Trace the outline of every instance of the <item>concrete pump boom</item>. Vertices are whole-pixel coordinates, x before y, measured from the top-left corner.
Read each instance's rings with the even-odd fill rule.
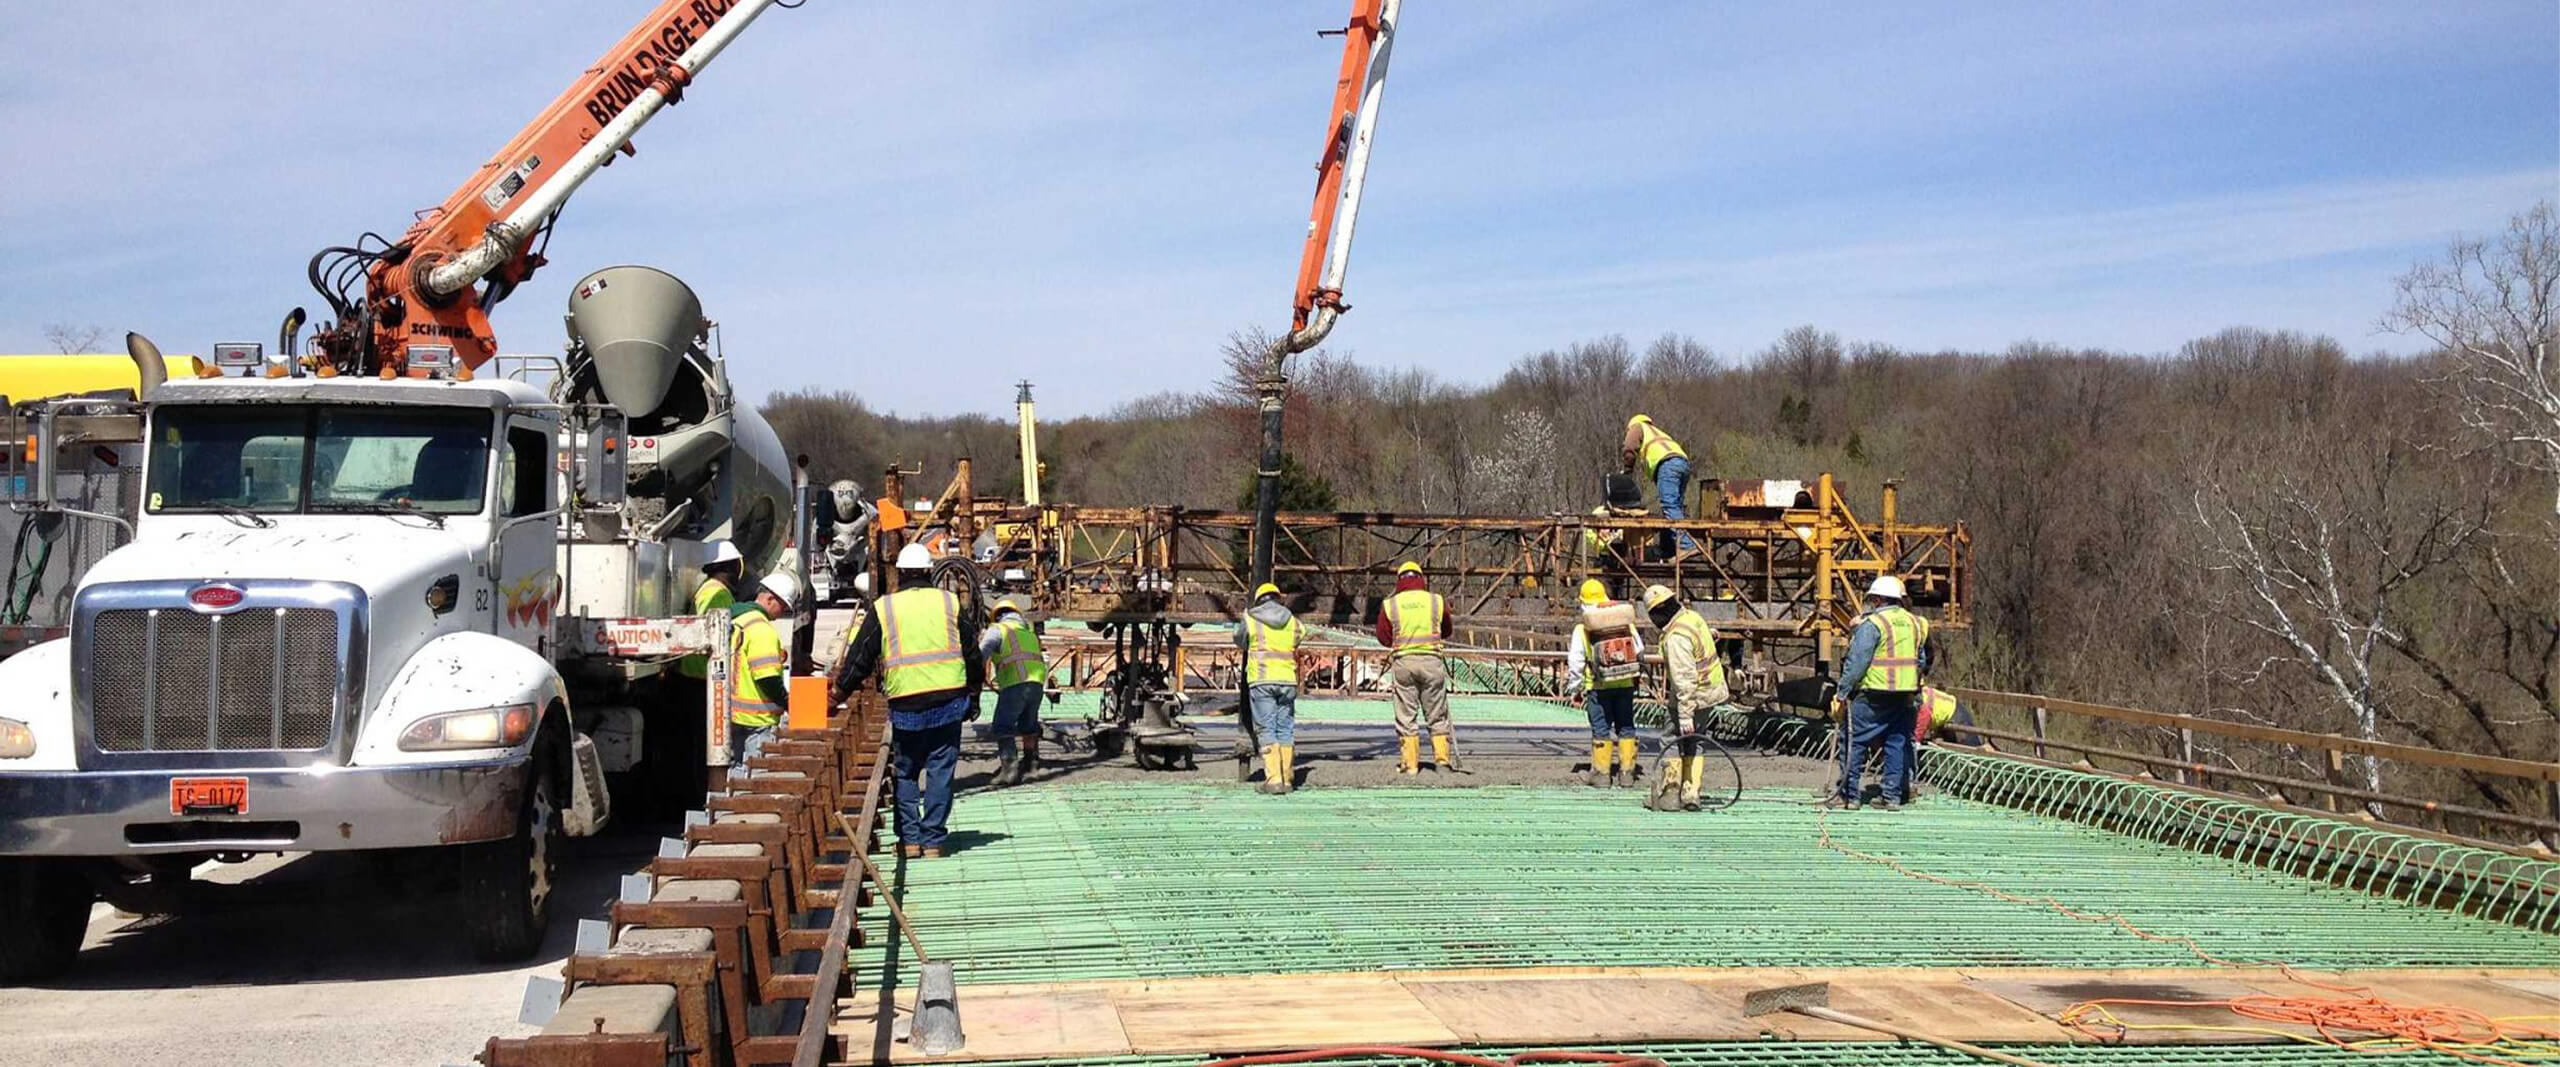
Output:
[[[381,247],[333,247],[313,257],[311,279],[336,316],[314,335],[319,361],[342,373],[405,372],[414,345],[449,346],[464,366],[477,367],[497,352],[487,311],[545,263],[532,238],[547,231],[565,200],[616,152],[631,154],[630,138],[663,107],[679,100],[687,84],[775,0],[664,0],[438,207],[423,212],[398,242]],[[360,274],[363,292],[350,293]]]

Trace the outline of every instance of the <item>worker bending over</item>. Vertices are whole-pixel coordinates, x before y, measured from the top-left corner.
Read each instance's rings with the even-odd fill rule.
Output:
[[[732,773],[743,773],[749,758],[759,752],[777,729],[788,703],[788,670],[783,646],[772,621],[791,617],[798,584],[791,575],[779,572],[765,576],[751,605],[733,613],[731,651],[732,686],[729,737]]]
[[[1861,783],[1864,760],[1870,749],[1882,747],[1881,807],[1896,812],[1908,795],[1920,678],[1927,668],[1927,621],[1904,608],[1905,587],[1899,578],[1885,574],[1874,580],[1866,597],[1867,610],[1856,621],[1842,675],[1846,696],[1834,698],[1834,715],[1847,712],[1840,785],[1825,806],[1856,808],[1862,804]]]
[[[993,729],[999,754],[999,763],[988,784],[999,787],[1021,783],[1037,768],[1042,727],[1038,713],[1048,679],[1043,647],[1035,626],[1027,619],[1021,599],[1009,596],[995,601],[993,623],[979,642],[981,654],[991,662],[997,698]]]
[[[1629,471],[1640,469],[1655,483],[1659,510],[1665,519],[1686,519],[1685,496],[1691,476],[1690,462],[1682,446],[1644,414],[1636,414],[1628,421],[1621,445],[1621,463]],[[1678,552],[1685,553],[1695,550],[1695,543],[1685,531],[1672,531]]]
[[[1664,775],[1656,784],[1648,806],[1659,811],[1698,811],[1706,762],[1704,734],[1708,710],[1731,699],[1721,660],[1717,654],[1714,632],[1702,616],[1681,604],[1675,591],[1658,584],[1645,589],[1644,602],[1649,616],[1661,633],[1667,678]]]
[[[837,703],[875,675],[891,715],[896,795],[896,831],[905,857],[934,858],[943,855],[951,800],[951,778],[958,759],[963,723],[978,718],[978,694],[986,679],[986,661],[979,645],[977,620],[965,616],[956,597],[930,583],[931,552],[922,545],[910,543],[895,556],[899,590],[874,602],[831,684],[831,695]]]
[[[1300,627],[1275,584],[1265,583],[1256,588],[1254,602],[1236,628],[1235,639],[1245,658],[1246,696],[1255,731],[1263,746],[1264,778],[1259,791],[1268,794],[1287,794],[1294,786],[1294,705],[1298,690]]]
[[[1639,561],[1641,550],[1631,551],[1626,530],[1587,527],[1583,532],[1583,545],[1589,566],[1612,571],[1623,571],[1631,564]],[[1604,502],[1591,510],[1594,519],[1639,518],[1644,514],[1642,494],[1633,474],[1613,471],[1604,481]]]
[[[1400,770],[1406,774],[1419,773],[1419,722],[1427,721],[1431,733],[1436,770],[1455,770],[1447,693],[1447,674],[1440,650],[1452,631],[1445,598],[1427,589],[1418,563],[1407,560],[1398,566],[1396,592],[1384,602],[1375,631],[1381,644],[1390,648],[1390,681],[1395,707],[1395,724],[1400,737]]]
[[[1591,760],[1585,782],[1594,788],[1632,786],[1637,778],[1638,741],[1635,735],[1635,695],[1644,647],[1635,625],[1634,605],[1611,600],[1599,579],[1585,579],[1580,588],[1581,616],[1568,640],[1566,674],[1570,694],[1582,697],[1592,732]]]

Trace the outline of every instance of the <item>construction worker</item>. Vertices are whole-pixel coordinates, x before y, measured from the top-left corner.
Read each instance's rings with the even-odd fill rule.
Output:
[[[899,590],[877,600],[850,645],[830,688],[834,701],[841,702],[855,687],[875,677],[890,710],[896,779],[896,831],[906,858],[937,858],[945,853],[952,776],[959,754],[963,724],[979,717],[979,694],[987,675],[976,619],[964,613],[956,597],[930,583],[933,554],[921,544],[909,543],[894,557]]]
[[[709,557],[699,570],[704,577],[692,596],[692,615],[735,614],[729,610],[736,601],[736,590],[743,581],[743,558],[733,543],[725,539],[709,542]],[[708,653],[688,656],[679,661],[677,674],[698,683],[708,677]]]
[[[1582,697],[1592,732],[1591,759],[1585,780],[1592,788],[1633,786],[1637,778],[1638,741],[1635,735],[1635,696],[1644,644],[1635,627],[1633,605],[1611,600],[1599,579],[1585,579],[1580,588],[1581,617],[1571,635],[1567,649],[1566,676],[1569,694]]]
[[[1683,606],[1674,590],[1660,584],[1647,587],[1642,598],[1649,616],[1662,635],[1666,678],[1665,773],[1656,784],[1648,806],[1659,811],[1699,811],[1706,760],[1706,716],[1710,709],[1731,699],[1722,661],[1718,655],[1713,630],[1700,614]]]
[[[1375,629],[1379,641],[1390,649],[1390,682],[1395,704],[1395,724],[1400,737],[1400,770],[1406,774],[1418,773],[1420,724],[1426,721],[1431,731],[1435,770],[1453,771],[1452,730],[1447,701],[1447,674],[1440,650],[1452,631],[1445,598],[1427,589],[1418,562],[1404,561],[1397,569],[1396,591],[1383,603]]]
[[[1041,735],[1039,708],[1046,690],[1047,668],[1039,633],[1026,616],[1021,598],[1009,596],[999,599],[993,607],[994,620],[979,643],[982,655],[991,663],[997,699],[993,729],[999,754],[999,765],[989,781],[993,787],[1020,784],[1037,768]]]
[[[1644,414],[1636,414],[1627,422],[1620,453],[1622,464],[1627,471],[1641,470],[1655,483],[1661,515],[1667,519],[1686,519],[1685,496],[1691,476],[1690,462],[1682,446]],[[1679,552],[1686,553],[1695,550],[1695,543],[1685,531],[1673,531]]]
[[[1870,750],[1882,747],[1881,807],[1896,812],[1908,795],[1913,737],[1917,728],[1917,699],[1927,662],[1928,622],[1904,608],[1905,588],[1898,576],[1881,575],[1872,582],[1865,600],[1868,609],[1856,620],[1842,674],[1844,696],[1834,697],[1834,716],[1846,715],[1841,778],[1837,791],[1825,801],[1826,806],[1856,808],[1862,804],[1861,783],[1864,759]]]
[[[1299,678],[1298,652],[1301,630],[1276,585],[1265,583],[1256,588],[1254,602],[1236,627],[1235,640],[1245,655],[1245,691],[1255,729],[1261,743],[1265,772],[1259,792],[1284,795],[1293,789],[1295,704]]]
[[[1633,474],[1613,471],[1604,481],[1604,502],[1591,510],[1594,519],[1637,518],[1644,514],[1642,494]],[[1583,545],[1588,562],[1595,568],[1620,570],[1637,560],[1622,547],[1626,544],[1625,530],[1586,528],[1583,533]]]
[[[733,773],[743,773],[749,758],[758,753],[778,729],[788,702],[788,672],[784,649],[773,620],[790,618],[798,590],[796,581],[789,573],[777,572],[764,577],[751,604],[733,613],[731,652],[732,689],[729,738]]]

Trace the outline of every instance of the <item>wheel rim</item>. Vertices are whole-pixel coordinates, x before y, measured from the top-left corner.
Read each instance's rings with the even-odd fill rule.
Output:
[[[547,781],[538,780],[535,785],[531,805],[531,845],[529,852],[528,902],[530,913],[537,916],[544,914],[552,887],[551,866],[552,828],[556,811]]]

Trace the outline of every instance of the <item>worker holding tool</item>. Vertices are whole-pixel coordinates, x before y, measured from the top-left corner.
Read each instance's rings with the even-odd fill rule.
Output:
[[[1637,518],[1644,514],[1642,493],[1633,474],[1621,471],[1609,474],[1604,481],[1604,502],[1591,510],[1594,519]],[[1587,528],[1583,531],[1583,545],[1587,562],[1594,568],[1615,571],[1624,569],[1636,559],[1625,551],[1626,531],[1613,529]]]
[[[1582,698],[1592,731],[1591,760],[1585,781],[1593,788],[1631,786],[1636,783],[1638,743],[1635,733],[1635,694],[1644,646],[1636,629],[1633,605],[1611,600],[1599,579],[1585,579],[1580,588],[1581,615],[1568,642],[1565,679],[1570,694]]]
[[[951,801],[951,779],[959,754],[963,724],[979,717],[979,694],[987,675],[977,620],[964,613],[956,596],[931,584],[932,553],[921,544],[909,543],[895,557],[898,591],[877,600],[851,644],[830,688],[833,701],[841,703],[854,688],[876,676],[891,715],[896,795],[896,831],[906,858],[935,858],[943,856]]]
[[[1037,768],[1041,735],[1039,708],[1046,689],[1047,669],[1041,639],[1034,625],[1027,619],[1021,599],[1009,596],[998,599],[993,607],[994,620],[979,643],[982,656],[991,661],[997,700],[993,729],[1000,761],[988,784],[998,787],[1020,784]]]
[[[1717,654],[1714,632],[1701,615],[1683,605],[1672,588],[1654,584],[1643,592],[1647,613],[1663,637],[1663,658],[1667,675],[1664,773],[1657,782],[1647,806],[1659,811],[1698,811],[1706,762],[1706,715],[1711,708],[1730,699],[1722,661]]]
[[[1837,792],[1824,802],[1829,807],[1856,808],[1862,804],[1861,779],[1867,752],[1882,747],[1881,807],[1896,812],[1908,794],[1913,738],[1917,727],[1917,698],[1927,666],[1928,622],[1904,608],[1905,588],[1898,576],[1880,575],[1871,585],[1865,598],[1867,609],[1853,625],[1850,649],[1841,674],[1847,696],[1834,696],[1833,716],[1847,715],[1842,754],[1842,776]]]
[[[1445,598],[1427,589],[1419,563],[1408,560],[1398,566],[1395,592],[1383,603],[1375,630],[1380,643],[1390,648],[1390,680],[1395,706],[1395,724],[1400,737],[1400,770],[1406,774],[1419,773],[1419,724],[1427,722],[1431,733],[1436,770],[1455,771],[1447,693],[1447,674],[1440,650],[1452,631]]]
[[[1636,414],[1627,422],[1621,448],[1621,463],[1627,471],[1643,470],[1655,483],[1661,515],[1667,519],[1686,519],[1685,498],[1691,475],[1690,462],[1682,446],[1644,414]],[[1685,531],[1671,531],[1666,543],[1675,539],[1679,553],[1694,552],[1696,544]]]
[[[731,772],[742,773],[749,758],[758,753],[778,728],[788,701],[788,674],[783,645],[772,621],[791,617],[798,584],[790,574],[778,572],[764,577],[751,604],[733,613],[731,651],[732,687],[730,725]]]
[[[1254,728],[1263,745],[1264,779],[1258,791],[1268,794],[1287,794],[1293,789],[1295,700],[1298,692],[1300,627],[1275,584],[1265,583],[1256,588],[1253,604],[1236,627],[1235,639],[1245,656],[1246,693]]]

